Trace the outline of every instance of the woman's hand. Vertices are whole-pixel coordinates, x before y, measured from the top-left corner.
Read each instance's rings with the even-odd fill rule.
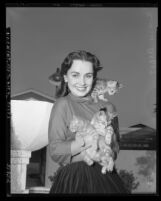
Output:
[[[79,154],[72,156],[71,162],[74,163],[72,162],[84,161],[84,160],[86,153],[84,150],[79,153]]]
[[[82,137],[78,137],[78,138],[75,139],[77,140],[72,141],[71,146],[71,154],[74,155],[75,155],[87,149],[93,145],[86,145],[84,139]]]

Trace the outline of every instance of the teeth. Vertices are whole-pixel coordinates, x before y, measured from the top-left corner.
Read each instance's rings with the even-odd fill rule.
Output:
[[[77,87],[78,90],[83,91],[87,89],[84,87]]]

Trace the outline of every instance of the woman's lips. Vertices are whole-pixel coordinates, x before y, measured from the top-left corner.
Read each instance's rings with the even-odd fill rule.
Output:
[[[86,88],[88,87],[77,87],[75,88],[79,91],[86,91]]]

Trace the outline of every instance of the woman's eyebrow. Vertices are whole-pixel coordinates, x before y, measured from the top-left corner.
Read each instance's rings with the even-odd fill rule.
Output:
[[[80,74],[80,72],[74,71],[70,72],[73,74],[73,73],[76,74]],[[90,75],[94,74],[92,72],[88,72],[84,74],[88,75],[86,74],[92,74]]]
[[[87,73],[84,75],[93,75],[93,73]]]
[[[74,73],[81,74],[79,72],[73,71],[70,73]]]

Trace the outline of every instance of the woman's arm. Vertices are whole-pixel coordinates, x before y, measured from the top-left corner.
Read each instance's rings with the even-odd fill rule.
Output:
[[[80,139],[74,140],[74,134],[68,134],[67,138],[67,132],[69,132],[67,122],[68,117],[67,112],[68,112],[67,108],[67,103],[65,99],[59,99],[55,104],[52,109],[49,121],[48,135],[49,139],[49,145],[50,155],[53,160],[58,163],[64,165],[72,162],[79,159],[79,160],[83,160],[83,158],[81,154],[79,154],[80,152],[89,147],[86,147],[83,139]]]
[[[73,139],[72,138],[70,139],[67,138],[67,104],[65,99],[61,98],[57,100],[53,107],[51,111],[49,122],[48,132],[49,144],[50,155],[53,160],[58,163],[63,165],[71,162],[71,156],[72,158],[71,149],[71,143]]]

